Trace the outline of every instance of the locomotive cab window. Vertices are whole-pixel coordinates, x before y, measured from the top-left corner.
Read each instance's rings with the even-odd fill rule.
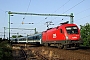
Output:
[[[66,27],[66,30],[68,34],[78,34],[78,28],[76,26],[72,26],[70,27]]]

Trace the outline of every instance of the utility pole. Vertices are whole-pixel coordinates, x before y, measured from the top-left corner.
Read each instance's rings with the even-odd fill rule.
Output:
[[[9,23],[8,21],[9,25],[9,42],[10,40],[10,13],[9,16]],[[8,14],[10,12],[9,10]]]
[[[8,12],[9,16],[9,22],[8,20],[9,26],[9,41],[10,39],[10,16],[14,16],[9,14],[11,11]]]
[[[4,40],[5,38],[5,26],[4,28]]]
[[[36,27],[35,30],[35,35],[37,32],[36,31]]]
[[[73,19],[74,15],[73,17],[73,13],[71,13],[70,18],[70,23],[73,24],[74,20]]]

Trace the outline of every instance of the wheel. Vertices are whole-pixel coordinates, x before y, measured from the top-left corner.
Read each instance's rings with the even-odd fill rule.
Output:
[[[57,44],[57,47],[61,49],[63,49],[63,45],[61,44]]]
[[[64,45],[63,48],[64,49],[70,48],[70,46],[68,45]]]
[[[79,43],[78,45],[77,43],[75,46],[75,49],[79,49],[80,47]]]
[[[47,47],[51,45],[48,43],[44,43],[44,47],[45,46]]]
[[[38,46],[40,46],[40,43],[38,42],[35,44]]]
[[[76,47],[80,47],[80,44],[76,44]]]

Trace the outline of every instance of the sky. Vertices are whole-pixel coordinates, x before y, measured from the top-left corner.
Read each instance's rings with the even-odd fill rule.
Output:
[[[66,15],[70,15],[72,12],[74,16],[73,20],[74,18],[74,23],[78,25],[79,28],[81,24],[82,25],[83,25],[87,23],[90,23],[90,0],[0,0],[0,37],[2,37],[3,39],[4,27],[8,28],[9,27],[9,23],[8,22],[9,18],[8,11],[20,13],[29,13],[44,14],[53,14]],[[46,22],[52,21],[54,25],[49,25],[50,28],[55,27],[59,25],[60,25],[61,22],[70,21],[70,17],[62,16],[39,16],[29,15],[25,15],[13,14],[13,16],[10,16],[10,23],[12,23],[14,24],[10,24],[10,28],[20,28],[29,29],[33,29],[37,28],[35,29],[39,32],[45,31],[47,29],[47,25]],[[27,34],[29,35],[34,33],[34,30],[30,30],[10,29],[11,36],[16,34],[13,33],[19,33],[21,35],[27,35]],[[10,30],[6,29],[5,30],[5,36],[8,37],[8,31]],[[35,23],[33,24],[28,24],[30,23]],[[21,23],[23,22],[24,24]]]

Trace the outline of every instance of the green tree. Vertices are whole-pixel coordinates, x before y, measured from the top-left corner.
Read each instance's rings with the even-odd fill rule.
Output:
[[[86,46],[90,46],[90,24],[88,23],[86,23],[86,24],[82,26],[83,25],[80,25],[81,37],[83,41],[83,45]]]
[[[16,38],[18,36],[16,35],[12,35],[12,38]]]
[[[24,37],[21,35],[17,36],[20,37]]]
[[[23,37],[22,35],[17,35],[19,36],[15,35],[12,35],[12,38]]]

